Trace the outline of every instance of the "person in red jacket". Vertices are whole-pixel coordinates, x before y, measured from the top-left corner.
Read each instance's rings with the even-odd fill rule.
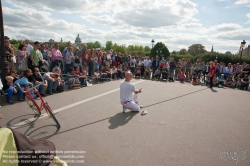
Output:
[[[212,90],[213,86],[213,77],[215,77],[216,72],[216,68],[213,62],[211,60],[210,65],[210,71],[209,75],[210,79],[210,87]]]

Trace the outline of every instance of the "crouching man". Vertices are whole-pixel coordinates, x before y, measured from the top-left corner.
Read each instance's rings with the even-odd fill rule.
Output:
[[[125,74],[125,81],[121,82],[120,87],[120,101],[123,106],[123,113],[125,113],[126,109],[130,109],[130,110],[135,112],[139,112],[141,107],[138,102],[138,98],[137,94],[141,93],[142,92],[141,89],[137,91],[134,89],[136,89],[134,84],[130,83],[133,77],[133,74],[129,71],[128,70]]]

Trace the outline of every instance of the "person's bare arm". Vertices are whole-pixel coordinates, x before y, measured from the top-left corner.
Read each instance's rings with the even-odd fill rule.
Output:
[[[139,90],[134,92],[136,94],[138,94],[142,92],[141,89],[142,91],[142,88],[140,89]]]

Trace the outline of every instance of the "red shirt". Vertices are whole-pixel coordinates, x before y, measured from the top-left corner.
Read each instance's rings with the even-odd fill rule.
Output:
[[[214,77],[216,72],[216,69],[214,65],[210,68],[210,77]]]

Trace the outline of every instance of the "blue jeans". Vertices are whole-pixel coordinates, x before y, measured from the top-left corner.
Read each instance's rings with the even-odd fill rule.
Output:
[[[81,84],[81,86],[83,86],[85,82],[85,79],[83,78],[79,78],[79,80]]]
[[[38,90],[40,94],[44,94],[45,89],[43,85],[41,85],[36,89]]]
[[[92,76],[93,64],[93,62],[89,62],[89,66],[88,75],[91,76]]]
[[[53,82],[49,80],[48,81],[48,91],[51,92],[53,91],[51,90],[56,90],[58,84],[58,80],[57,80],[54,82]]]
[[[65,74],[69,73],[70,67],[71,69],[71,64],[66,64],[65,67]]]
[[[173,78],[174,77],[174,73],[175,69],[170,69],[170,78]]]
[[[12,101],[12,97],[14,94],[14,88],[11,87],[9,88],[5,90],[4,89],[4,93],[7,93],[7,99],[8,101]],[[18,99],[22,99],[23,98],[23,94],[21,90],[18,89],[17,91],[18,97]]]

